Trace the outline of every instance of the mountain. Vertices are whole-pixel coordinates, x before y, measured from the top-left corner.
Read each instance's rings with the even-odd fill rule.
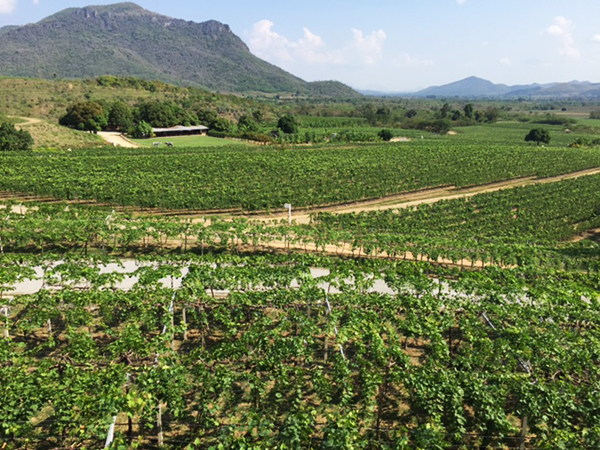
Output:
[[[417,96],[454,96],[465,97],[469,96],[480,97],[493,97],[502,96],[511,90],[507,85],[498,85],[483,79],[475,77],[470,77],[465,79],[445,85],[441,86],[430,87],[418,92]]]
[[[595,98],[600,97],[600,83],[596,83],[573,81],[566,83],[551,83],[542,85],[538,84],[509,86],[502,84],[495,84],[487,80],[475,77],[469,77],[462,80],[441,86],[436,86],[427,88],[412,94],[410,96],[423,97],[454,97],[473,98],[477,97],[498,98],[557,98],[584,97]]]
[[[66,9],[37,23],[18,27],[4,27],[0,29],[1,42],[0,47],[0,75],[42,78],[94,78],[102,75],[131,76],[205,88],[213,91],[232,92],[298,93],[305,95],[330,95],[328,87],[332,88],[334,95],[351,97],[361,95],[349,87],[337,82],[309,83],[252,55],[243,41],[232,32],[229,26],[213,20],[201,23],[175,19],[148,11],[133,3],[119,3],[113,5]]]

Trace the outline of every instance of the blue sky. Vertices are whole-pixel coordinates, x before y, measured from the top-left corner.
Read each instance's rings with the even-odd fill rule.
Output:
[[[449,83],[472,75],[487,79],[495,83],[516,84],[563,82],[574,80],[600,82],[600,0],[308,0],[291,2],[282,0],[195,0],[136,0],[137,4],[151,11],[172,17],[199,22],[214,19],[227,24],[249,47],[254,54],[308,81],[336,79],[356,88],[403,92]],[[0,26],[30,24],[65,8],[114,3],[102,0],[0,0]]]

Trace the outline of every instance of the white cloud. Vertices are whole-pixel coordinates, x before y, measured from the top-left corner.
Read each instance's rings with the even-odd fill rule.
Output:
[[[35,5],[39,5],[40,1],[41,0],[33,0],[33,4]]]
[[[468,1],[466,0],[456,0],[457,4],[462,5],[463,5]]]
[[[331,64],[336,65],[351,64],[374,65],[382,58],[383,46],[387,35],[381,30],[366,35],[360,30],[352,29],[353,40],[340,48],[329,48],[322,38],[308,29],[303,27],[303,36],[295,42],[273,31],[274,23],[265,19],[254,24],[249,34],[248,44],[252,52],[256,55],[275,64],[297,63],[314,65],[319,64]]]
[[[510,66],[512,65],[512,61],[507,57],[502,57],[499,62],[503,65]]]
[[[361,30],[351,29],[354,36],[354,41],[351,46],[348,47],[346,52],[349,58],[353,54],[357,55],[365,64],[372,65],[381,59],[383,50],[383,45],[387,36],[382,30],[374,31],[369,35],[365,36]]]
[[[600,43],[600,34],[597,34],[593,36],[592,40],[596,43]]]
[[[15,8],[17,3],[17,0],[0,0],[0,14],[8,14],[14,11]]]
[[[430,67],[434,65],[434,62],[430,60],[422,60],[416,59],[412,57],[408,54],[402,54],[395,58],[392,62],[393,65],[399,67],[404,67],[408,66],[413,67]]]
[[[254,24],[251,31],[249,42],[249,46],[258,57],[271,57],[278,60],[285,61],[293,60],[289,50],[294,45],[283,36],[270,30],[275,24],[269,20],[263,20]]]
[[[561,16],[555,18],[555,24],[546,29],[546,33],[551,36],[558,38],[562,43],[559,49],[559,55],[570,58],[579,58],[581,55],[580,51],[575,47],[575,41],[572,35],[571,31],[573,27],[571,21]]]

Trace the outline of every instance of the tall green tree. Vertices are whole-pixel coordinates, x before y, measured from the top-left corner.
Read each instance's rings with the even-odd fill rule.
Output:
[[[110,111],[108,117],[108,126],[116,130],[128,130],[133,124],[133,113],[131,109],[127,104],[123,102],[118,101],[111,104]]]
[[[90,101],[78,102],[68,107],[66,114],[59,119],[59,123],[64,126],[84,131],[100,131],[108,125],[108,112],[98,102]]]
[[[258,130],[258,126],[254,119],[251,117],[247,115],[243,115],[239,117],[238,122],[238,130],[244,132],[253,132]]]
[[[152,126],[148,123],[142,120],[131,128],[128,133],[134,138],[145,138],[153,136],[153,131]]]
[[[469,103],[465,105],[463,109],[465,116],[466,117],[470,119],[473,118],[474,111],[474,107],[472,103]]]

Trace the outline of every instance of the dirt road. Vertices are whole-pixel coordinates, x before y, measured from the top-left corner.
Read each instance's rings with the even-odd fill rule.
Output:
[[[327,212],[336,214],[353,213],[404,208],[425,204],[433,203],[443,200],[472,197],[479,194],[530,185],[548,183],[585,176],[600,174],[600,168],[592,168],[566,174],[545,178],[526,177],[483,185],[464,188],[458,188],[454,186],[426,189],[419,191],[395,195],[374,200],[353,203],[346,205],[309,209],[292,215],[292,219],[300,224],[306,224],[310,222],[310,214],[318,212]],[[288,217],[286,212],[267,216],[248,216],[249,219],[266,221],[283,219]]]
[[[122,133],[116,132],[98,132],[99,136],[109,143],[113,144],[114,146],[118,146],[126,148],[137,148],[141,147],[141,146],[130,141],[124,137]]]
[[[31,125],[41,123],[42,121],[41,119],[25,117],[11,116],[7,116],[14,118],[23,120],[26,122],[15,124],[15,128],[19,128],[23,126]]]

